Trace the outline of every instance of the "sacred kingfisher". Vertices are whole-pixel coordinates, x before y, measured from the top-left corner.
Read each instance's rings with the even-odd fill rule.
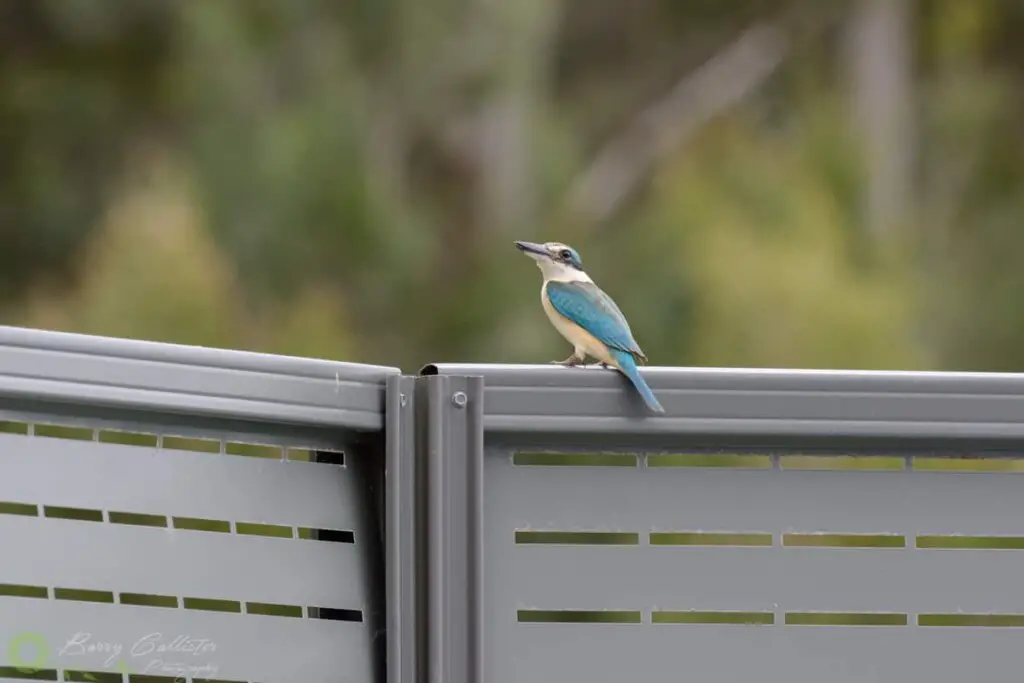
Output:
[[[638,370],[638,363],[646,363],[647,358],[634,339],[627,321],[614,301],[598,287],[584,271],[579,254],[572,247],[556,242],[541,244],[516,240],[515,246],[535,260],[543,275],[541,299],[544,310],[554,327],[575,348],[567,360],[551,362],[567,366],[584,365],[588,356],[595,358],[605,367],[612,366],[624,374],[632,383],[651,410],[660,414],[665,411]]]

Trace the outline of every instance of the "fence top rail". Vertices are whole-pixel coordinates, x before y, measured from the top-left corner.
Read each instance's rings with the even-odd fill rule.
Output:
[[[484,420],[487,431],[516,441],[533,436],[540,441],[624,446],[675,447],[681,439],[704,439],[710,445],[726,444],[785,445],[801,442],[830,448],[851,443],[915,441],[930,449],[957,448],[981,440],[991,447],[1024,447],[1024,374],[931,372],[644,367],[641,371],[666,409],[665,415],[649,414],[621,374],[595,366],[568,368],[551,365],[506,365],[438,363],[424,366],[421,375],[477,376],[485,380]]]
[[[388,376],[401,374],[398,368],[146,341],[0,326],[0,400],[43,405],[86,405],[95,408],[198,416],[229,420],[256,421],[301,426],[377,430],[383,426],[384,385]]]

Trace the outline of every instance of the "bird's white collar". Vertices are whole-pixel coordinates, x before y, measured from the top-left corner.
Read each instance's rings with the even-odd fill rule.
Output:
[[[592,282],[592,280],[584,271],[573,268],[566,265],[545,259],[546,260],[538,260],[537,264],[543,274],[545,282],[551,281],[560,282]]]

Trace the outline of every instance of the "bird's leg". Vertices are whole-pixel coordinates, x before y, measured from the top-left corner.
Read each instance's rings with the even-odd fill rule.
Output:
[[[549,363],[561,365],[567,367],[572,367],[581,365],[585,365],[585,358],[580,355],[575,351],[566,359],[562,361],[552,361]]]

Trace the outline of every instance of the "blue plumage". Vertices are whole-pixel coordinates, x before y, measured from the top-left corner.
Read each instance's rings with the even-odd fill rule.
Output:
[[[592,282],[569,282],[549,281],[546,286],[546,293],[552,305],[559,313],[582,327],[608,346],[634,355],[646,362],[646,357],[634,339],[627,321],[613,300]]]
[[[613,300],[592,282],[578,282],[548,281],[545,286],[545,292],[553,308],[560,314],[585,330],[607,346],[611,356],[624,374],[633,384],[651,409],[660,413],[665,411],[638,370],[638,363],[645,363],[647,358],[633,337],[629,324]]]
[[[637,390],[649,408],[655,412],[660,413],[664,413],[665,411],[649,386],[643,378],[640,373],[634,356],[628,353],[612,349],[611,354],[619,364],[619,368],[624,375],[628,378]]]

